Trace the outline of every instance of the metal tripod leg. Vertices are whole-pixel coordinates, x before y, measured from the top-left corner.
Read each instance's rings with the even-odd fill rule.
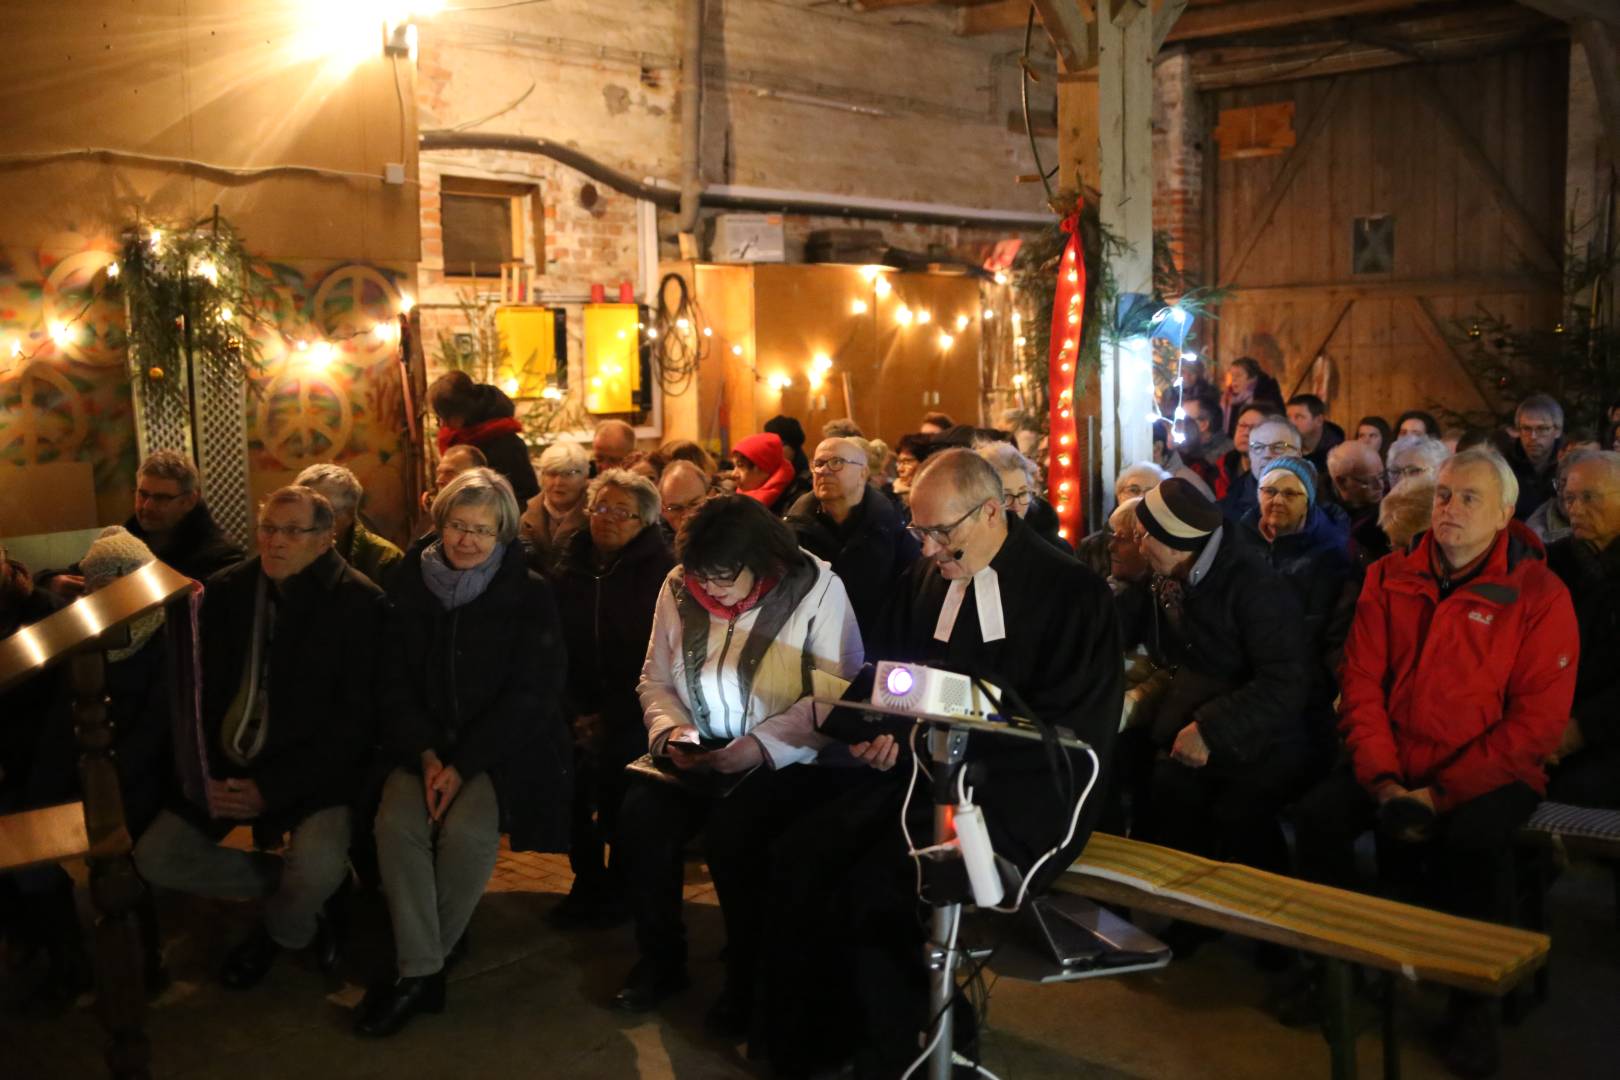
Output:
[[[927,1034],[934,1047],[928,1066],[928,1080],[951,1080],[954,1033],[953,1001],[955,994],[956,951],[952,946],[961,911],[959,902],[934,907],[930,940],[926,948],[926,960],[930,974],[929,1016],[933,1019],[933,1026]],[[935,843],[944,843],[954,835],[950,820],[956,781],[956,771],[961,768],[967,740],[967,732],[935,728],[930,731],[929,746],[934,763],[933,782],[935,809]]]

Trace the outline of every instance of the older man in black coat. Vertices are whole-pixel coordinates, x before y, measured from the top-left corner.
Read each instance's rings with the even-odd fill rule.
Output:
[[[143,876],[154,885],[200,895],[266,899],[263,925],[229,956],[222,978],[229,988],[245,989],[260,982],[281,949],[300,949],[319,939],[322,965],[335,963],[335,940],[322,930],[321,907],[347,877],[351,802],[360,795],[362,769],[374,742],[373,705],[376,654],[385,602],[379,588],[348,566],[333,548],[334,513],[325,498],[308,488],[292,487],[273,492],[261,509],[258,525],[260,555],[214,575],[207,584],[201,616],[203,690],[202,713],[207,805],[178,804],[160,813],[136,845],[135,860]],[[222,848],[218,842],[238,824],[250,824],[262,848],[274,846],[290,830],[287,857]]]
[[[1007,692],[1007,705],[1088,741],[1106,770],[1122,708],[1123,680],[1118,624],[1107,585],[1096,575],[1048,544],[1004,506],[1001,482],[993,466],[968,449],[950,449],[929,457],[911,489],[912,533],[921,536],[922,556],[905,574],[867,652],[874,659],[908,660],[978,675]],[[782,927],[769,962],[769,1053],[777,1068],[792,1076],[853,1052],[859,1075],[896,1075],[917,1053],[916,1033],[928,1026],[922,935],[916,917],[916,881],[900,825],[910,768],[874,776],[873,782],[799,821],[773,848],[773,905]],[[1031,878],[1032,896],[1073,861],[1103,809],[1107,776],[1099,777],[1066,844],[1077,797],[1091,778],[1091,761],[1078,751],[1055,763],[1040,744],[975,735],[967,748],[976,803],[984,809],[994,850]],[[909,806],[912,836],[921,845],[931,829],[931,785],[919,778]],[[900,756],[887,735],[855,748],[859,756],[884,769]]]
[[[892,502],[869,484],[868,455],[861,445],[848,438],[828,438],[818,444],[811,465],[814,491],[799,498],[785,518],[803,548],[829,563],[845,586],[864,639],[871,634],[898,578],[912,565],[919,553],[918,543],[908,534]]]
[[[1161,666],[1176,666],[1177,674],[1155,714],[1153,735],[1167,756],[1156,767],[1146,822],[1146,838],[1171,847],[1277,871],[1285,870],[1287,851],[1275,813],[1306,780],[1309,746],[1302,715],[1311,679],[1300,603],[1295,592],[1251,545],[1243,543],[1215,505],[1188,483],[1172,478],[1144,496],[1135,511],[1145,531],[1141,548],[1155,574],[1155,621],[1149,645]]]

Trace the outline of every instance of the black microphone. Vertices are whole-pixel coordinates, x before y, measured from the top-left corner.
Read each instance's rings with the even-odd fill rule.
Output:
[[[953,561],[959,562],[965,556],[965,549],[956,549],[950,552]]]

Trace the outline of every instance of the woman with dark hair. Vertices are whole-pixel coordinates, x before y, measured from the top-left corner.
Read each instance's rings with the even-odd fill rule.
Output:
[[[495,867],[502,832],[508,833],[512,850],[564,851],[568,848],[572,751],[569,732],[556,702],[562,696],[566,660],[556,607],[545,580],[528,569],[518,533],[519,509],[507,480],[488,468],[473,468],[453,478],[432,504],[436,533],[414,544],[393,579],[379,690],[380,742],[395,766],[385,782],[375,827],[379,867],[394,931],[397,976],[373,984],[359,1007],[356,1028],[364,1036],[394,1035],[416,1012],[441,1012],[445,1006],[445,963],[466,929]]]
[[[1225,429],[1229,437],[1234,433],[1238,414],[1244,405],[1252,401],[1261,400],[1282,402],[1282,394],[1278,381],[1264,370],[1253,357],[1238,357],[1227,370],[1225,388],[1219,401],[1224,412]]]
[[[688,984],[681,900],[683,855],[688,839],[702,828],[706,834],[706,855],[726,926],[726,991],[709,1015],[710,1026],[727,1034],[745,1035],[753,1014],[756,970],[766,913],[762,909],[769,842],[799,815],[838,793],[858,771],[817,762],[851,762],[847,747],[833,744],[815,728],[812,706],[815,676],[851,680],[863,664],[861,636],[843,585],[828,564],[799,549],[792,531],[755,499],[737,495],[713,497],[690,517],[681,534],[680,560],[660,590],[639,689],[653,776],[635,779],[625,797],[618,832],[641,957],[614,1003],[624,1011],[646,1011]]]
[[[909,497],[911,481],[920,465],[936,447],[932,436],[922,433],[911,433],[900,436],[895,446],[896,476],[892,490],[903,511],[903,516],[909,521]]]
[[[1616,446],[1616,431],[1620,429],[1620,399],[1610,402],[1605,408],[1602,419],[1598,427],[1598,440],[1602,450],[1614,450]]]
[[[1419,410],[1408,410],[1400,415],[1396,422],[1394,434],[1396,438],[1411,434],[1424,435],[1439,439],[1443,433],[1438,421],[1429,413]]]
[[[676,460],[684,460],[696,465],[707,477],[712,478],[715,471],[715,462],[711,455],[697,443],[691,440],[678,439],[666,442],[656,451],[665,459],[665,465]]]
[[[475,383],[466,372],[457,370],[443,375],[428,388],[428,400],[440,424],[436,444],[441,455],[453,446],[468,445],[476,447],[484,454],[489,466],[508,480],[519,507],[525,507],[541,488],[530,460],[528,446],[522,436],[523,424],[515,416],[515,406],[509,397],[495,386]]]
[[[1358,420],[1354,439],[1368,445],[1382,460],[1393,438],[1392,428],[1381,416],[1369,415]]]

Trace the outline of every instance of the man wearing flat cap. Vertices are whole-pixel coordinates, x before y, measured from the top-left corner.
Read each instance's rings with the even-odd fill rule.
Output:
[[[1185,480],[1170,478],[1143,496],[1135,510],[1143,529],[1141,549],[1153,571],[1154,605],[1145,643],[1161,666],[1172,666],[1177,672],[1153,719],[1153,737],[1164,755],[1155,767],[1143,838],[1201,855],[1277,871],[1286,870],[1286,849],[1275,813],[1303,781],[1307,744],[1301,715],[1309,679],[1302,633],[1303,617],[1295,593],[1252,546],[1241,542],[1216,505]]]

